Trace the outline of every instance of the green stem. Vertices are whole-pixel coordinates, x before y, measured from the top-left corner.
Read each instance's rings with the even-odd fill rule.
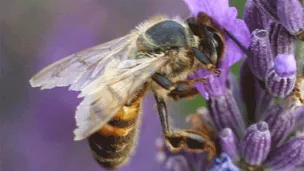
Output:
[[[304,72],[303,73],[304,65],[304,41],[297,41],[297,50],[296,54],[297,64],[297,71],[298,69],[297,73],[299,74],[303,74]]]

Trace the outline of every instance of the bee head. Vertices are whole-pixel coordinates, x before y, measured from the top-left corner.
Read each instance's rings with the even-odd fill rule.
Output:
[[[207,13],[200,12],[196,18],[194,17],[188,18],[187,21],[188,24],[190,29],[191,29],[192,33],[200,39],[198,49],[204,53],[210,60],[214,65],[218,65],[224,55],[225,45],[224,33],[220,28],[209,15],[205,14]]]

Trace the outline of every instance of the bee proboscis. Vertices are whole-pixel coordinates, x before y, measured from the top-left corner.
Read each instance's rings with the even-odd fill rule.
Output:
[[[183,20],[177,17],[171,18],[164,16],[157,16],[141,24],[125,36],[90,48],[71,55],[47,67],[31,78],[30,82],[33,87],[41,87],[41,89],[68,86],[70,90],[81,91],[79,97],[85,97],[76,109],[76,117],[77,128],[74,132],[75,136],[74,140],[88,139],[94,157],[103,168],[113,169],[117,168],[126,162],[136,142],[142,99],[147,91],[153,91],[156,100],[164,137],[172,148],[180,149],[180,147],[192,150],[204,148],[205,143],[209,143],[202,134],[191,130],[178,133],[172,130],[169,123],[169,118],[165,101],[169,99],[178,99],[196,95],[198,91],[193,85],[198,82],[204,82],[205,78],[190,80],[186,79],[197,69],[201,67],[220,75],[218,67],[224,54],[225,46],[223,32],[207,14],[200,12],[198,16]]]

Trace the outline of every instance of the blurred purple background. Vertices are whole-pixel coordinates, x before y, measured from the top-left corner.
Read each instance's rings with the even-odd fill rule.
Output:
[[[13,0],[1,3],[1,28],[0,85],[0,133],[1,137],[0,160],[0,171],[99,171],[103,170],[92,158],[87,141],[73,142],[73,131],[75,127],[74,112],[81,99],[76,98],[78,92],[71,92],[64,88],[59,88],[41,91],[30,87],[28,81],[30,77],[44,67],[68,55],[89,47],[124,35],[142,21],[156,14],[166,14],[170,16],[179,15],[184,17],[188,16],[188,9],[182,1],[170,0],[85,0],[55,0],[49,1],[27,0]],[[153,171],[158,170],[159,166],[155,160],[155,138],[161,134],[159,121],[152,96],[148,96],[145,101],[140,137],[137,149],[129,164],[118,170],[125,171]]]

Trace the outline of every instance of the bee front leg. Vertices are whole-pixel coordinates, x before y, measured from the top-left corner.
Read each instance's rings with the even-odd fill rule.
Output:
[[[206,66],[206,69],[213,71],[215,74],[219,76],[221,73],[221,71],[217,69],[216,68],[216,67],[207,56],[206,54],[201,51],[197,48],[192,48],[192,51],[195,57],[205,66]]]
[[[167,90],[170,90],[170,92],[168,95],[175,100],[178,100],[182,98],[192,97],[198,94],[198,90],[194,87],[194,84],[198,82],[204,82],[205,80],[204,78],[194,79],[196,80],[179,81],[175,83],[174,83],[168,79],[168,78],[161,74],[157,73],[155,73],[152,77],[152,79],[162,87]]]

